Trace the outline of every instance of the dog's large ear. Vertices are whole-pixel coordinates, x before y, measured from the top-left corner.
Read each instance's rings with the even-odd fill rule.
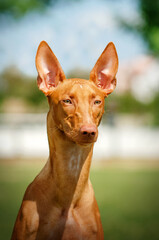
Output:
[[[116,85],[116,75],[118,68],[118,58],[115,46],[111,41],[106,47],[101,55],[97,61],[95,65],[90,74],[90,80],[94,82],[99,88],[101,88],[105,95],[106,96],[112,92],[115,89]]]
[[[65,78],[64,72],[63,71],[56,57],[49,46],[48,45],[45,41],[42,41],[39,46],[37,51],[36,58],[36,66],[38,73],[37,83],[39,88],[46,96],[50,95],[54,87],[55,88],[58,84],[59,82],[64,80]]]

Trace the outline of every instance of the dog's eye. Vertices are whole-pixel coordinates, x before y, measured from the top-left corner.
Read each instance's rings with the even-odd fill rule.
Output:
[[[65,99],[61,101],[65,102],[64,103],[68,104],[72,104],[72,101],[69,99]]]
[[[101,100],[95,100],[94,103],[96,105],[100,105],[101,104]]]

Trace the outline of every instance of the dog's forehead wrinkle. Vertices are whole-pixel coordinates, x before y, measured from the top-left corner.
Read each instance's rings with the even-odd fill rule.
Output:
[[[93,87],[92,85],[87,83],[87,80],[83,81],[85,82],[76,81],[78,82],[75,81],[72,86],[71,84],[69,89],[68,87],[69,94],[71,95],[78,96],[78,94],[81,98],[82,96],[84,97],[88,96],[89,97],[91,95],[96,95],[97,93]]]

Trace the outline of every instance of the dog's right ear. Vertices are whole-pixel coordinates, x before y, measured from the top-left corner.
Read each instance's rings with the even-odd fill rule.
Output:
[[[38,73],[37,83],[39,88],[46,96],[50,95],[52,91],[59,83],[65,79],[65,75],[56,57],[49,46],[45,41],[42,41],[39,46],[37,51],[36,58],[36,66]]]
[[[117,52],[115,46],[111,41],[106,47],[103,52],[100,56],[90,74],[90,80],[94,82],[102,91],[104,93],[105,97],[109,94],[115,89],[116,85],[116,76],[118,68],[118,57]]]

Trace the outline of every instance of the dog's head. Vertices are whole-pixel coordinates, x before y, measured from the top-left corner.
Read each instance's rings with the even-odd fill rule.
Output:
[[[38,73],[38,77],[37,81],[39,89],[48,97],[50,108],[48,122],[51,132],[51,125],[53,124],[52,132],[56,129],[62,132],[68,138],[72,141],[81,144],[85,144],[95,142],[97,138],[98,132],[97,128],[104,112],[104,99],[116,88],[116,75],[118,68],[118,59],[116,50],[114,45],[111,41],[105,49],[97,61],[90,74],[90,79],[88,80],[76,78],[72,79],[66,79],[65,75],[56,57],[46,42],[41,42],[37,51],[36,60],[36,66]]]

